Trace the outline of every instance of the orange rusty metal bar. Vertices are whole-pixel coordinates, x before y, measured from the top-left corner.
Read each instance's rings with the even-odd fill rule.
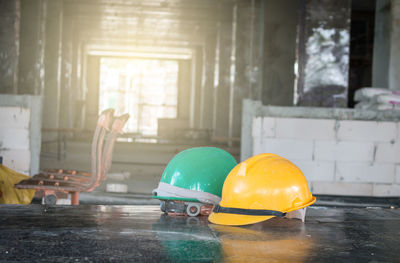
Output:
[[[112,161],[112,154],[115,142],[118,136],[122,134],[123,132],[122,130],[129,118],[129,114],[125,114],[115,119],[112,125],[112,127],[111,131],[108,136],[106,144],[104,148],[102,159],[102,177],[98,179],[97,185],[98,184],[105,179],[107,172],[110,169]]]
[[[114,109],[109,109],[102,112],[100,116],[93,136],[91,154],[92,156],[91,173],[77,171],[73,170],[53,169],[39,173],[28,180],[24,180],[15,185],[16,188],[25,189],[35,189],[44,193],[45,200],[51,200],[55,202],[58,194],[57,193],[71,193],[71,205],[79,205],[79,192],[86,191],[92,191],[106,178],[106,174],[111,165],[113,148],[118,135],[122,133],[122,129],[129,117],[128,113],[113,119]],[[107,143],[103,146],[107,133],[108,133]],[[65,129],[70,131],[72,129]]]
[[[72,192],[71,195],[71,205],[79,205],[79,192]]]
[[[111,126],[114,112],[113,108],[103,112],[98,121],[97,127],[95,132],[95,136],[93,137],[92,146],[92,154],[91,158],[92,162],[91,173],[92,173],[91,180],[89,184],[84,191],[92,191],[96,187],[96,183],[101,176],[102,176],[101,172],[102,172],[101,166],[103,146],[104,141],[106,133],[106,131],[109,131]],[[98,139],[95,137],[98,136]]]

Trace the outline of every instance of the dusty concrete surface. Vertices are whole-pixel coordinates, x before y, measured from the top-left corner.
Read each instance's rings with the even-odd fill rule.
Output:
[[[162,215],[157,206],[68,206],[48,207],[39,205],[21,206],[0,206],[0,249],[1,261],[7,261],[92,262],[107,261],[130,262],[245,262],[301,262],[305,261],[318,262],[394,262],[400,258],[399,245],[400,209],[366,208],[339,208],[317,207],[309,208],[305,223],[292,219],[272,219],[265,222],[243,227],[220,226],[209,224],[205,218],[169,217]]]

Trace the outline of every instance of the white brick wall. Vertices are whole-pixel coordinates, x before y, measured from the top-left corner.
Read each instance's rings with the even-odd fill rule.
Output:
[[[258,117],[253,119],[253,155],[267,152],[277,154],[290,160],[302,170],[315,194],[349,195],[366,196],[400,196],[400,126],[395,122],[385,122],[350,120],[307,119],[299,118]]]
[[[397,128],[395,122],[383,122],[367,121],[349,120],[344,121],[339,121],[337,136],[338,140],[361,141],[370,141],[387,142],[394,141],[397,136]]]
[[[300,139],[323,140],[335,140],[335,120],[323,120],[311,119],[289,118],[276,118],[276,137],[279,138]]]
[[[15,170],[20,171],[27,174],[29,173],[30,163],[31,158],[29,150],[0,150],[0,156],[3,156],[3,164],[9,168]]]
[[[275,137],[275,118],[261,117],[257,117],[259,118],[254,118],[253,123],[252,132],[252,136],[255,137]]]
[[[295,160],[291,160],[294,164],[298,166],[305,176],[308,181],[332,181],[334,180],[335,172],[335,163],[333,162],[319,161],[313,161]]]
[[[348,162],[357,161],[373,161],[374,155],[374,144],[371,142],[363,142],[341,141],[315,141],[315,147],[314,156],[315,160],[332,161],[350,161]]]
[[[395,180],[395,164],[385,164],[373,163],[373,164],[366,162],[336,162],[336,181],[355,182],[361,182],[374,183],[372,182],[381,183],[393,183]]]
[[[395,142],[397,143],[381,143],[377,144],[377,146],[375,160],[380,162],[384,162],[399,163],[400,161],[400,142]]]
[[[0,107],[0,154],[3,158],[3,164],[11,169],[27,174],[29,174],[31,157],[30,150],[29,128],[30,116],[30,111],[31,110],[19,107]]]
[[[1,128],[0,131],[0,148],[3,149],[29,149],[29,130],[25,129],[5,128]]]
[[[30,112],[28,109],[17,107],[0,107],[0,117],[1,115],[0,124],[0,129],[3,128],[10,128],[29,129]]]
[[[261,126],[262,128],[262,123],[264,118],[260,117],[256,118],[254,118],[252,122],[252,137],[257,138],[259,138],[263,136]]]
[[[255,154],[263,153],[267,152],[272,153],[279,155],[284,156],[289,159],[306,160],[311,160],[313,153],[313,141],[307,140],[285,139],[263,138],[254,141],[258,141],[253,147]]]
[[[373,195],[376,196],[382,196],[382,197],[386,196],[390,197],[391,196],[400,196],[400,185],[386,184],[375,184],[373,187]]]
[[[400,184],[400,165],[396,165],[396,177],[395,182],[396,184]]]

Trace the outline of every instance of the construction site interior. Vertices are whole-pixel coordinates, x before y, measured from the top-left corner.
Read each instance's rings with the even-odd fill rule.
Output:
[[[44,0],[0,0],[0,262],[105,262],[400,262],[400,78],[400,0]],[[283,208],[290,195],[292,208]]]

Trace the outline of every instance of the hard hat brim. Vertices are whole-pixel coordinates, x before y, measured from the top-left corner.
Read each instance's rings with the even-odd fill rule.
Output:
[[[220,225],[229,225],[234,226],[247,225],[256,223],[264,221],[272,218],[276,216],[259,216],[245,215],[237,214],[217,213],[213,212],[209,215],[208,220],[212,223]]]
[[[209,215],[208,220],[212,223],[222,225],[229,225],[234,226],[247,225],[261,222],[272,218],[276,216],[259,216],[245,215],[237,214],[219,213],[213,212]],[[316,197],[312,196],[312,197],[311,201],[305,204],[289,210],[285,212],[290,212],[296,210],[312,205],[316,200]]]

